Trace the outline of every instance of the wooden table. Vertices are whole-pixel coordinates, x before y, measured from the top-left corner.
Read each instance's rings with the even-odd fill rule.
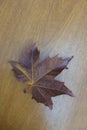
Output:
[[[87,130],[87,1],[85,0],[0,0],[0,130]],[[63,57],[74,56],[74,58],[69,65],[69,69],[62,72],[57,79],[64,81],[67,86],[73,91],[76,96],[74,99],[68,96],[60,96],[53,98],[54,106],[52,111],[48,109],[48,108],[41,104],[37,104],[34,100],[31,99],[31,94],[24,95],[23,91],[25,85],[17,80],[13,75],[12,70],[11,72],[11,67],[8,63],[9,60],[17,60],[23,49],[31,44],[31,41],[36,42],[42,54],[42,59],[48,55],[53,56],[59,53],[59,55]]]

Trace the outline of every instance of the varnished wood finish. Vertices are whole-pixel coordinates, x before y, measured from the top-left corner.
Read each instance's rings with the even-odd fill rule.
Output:
[[[87,130],[87,1],[85,0],[0,0],[0,130]],[[61,57],[74,56],[74,58],[69,65],[69,70],[65,70],[58,78],[59,80],[64,81],[67,86],[75,93],[76,97],[72,98],[68,96],[62,96],[53,98],[54,106],[52,111],[48,109],[48,108],[41,104],[37,104],[34,100],[31,99],[31,94],[25,95],[22,91],[25,85],[18,81],[16,79],[11,71],[11,68],[7,61],[12,60],[10,59],[17,60],[22,51],[25,47],[29,46],[32,40],[37,43],[37,45],[41,51],[43,58],[48,55],[53,56],[59,53]]]

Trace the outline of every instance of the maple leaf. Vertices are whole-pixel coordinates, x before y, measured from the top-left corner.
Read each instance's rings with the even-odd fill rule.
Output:
[[[18,62],[16,61],[9,61],[12,67],[12,69],[15,75],[20,81],[27,82],[28,86],[28,88],[26,88],[25,88],[24,92],[27,92],[29,88],[32,88],[32,98],[36,100],[38,103],[42,103],[47,106],[51,109],[53,108],[53,103],[51,98],[55,96],[65,94],[73,97],[74,95],[71,90],[68,89],[64,84],[64,82],[61,82],[55,79],[55,77],[61,73],[64,69],[67,69],[67,66],[69,62],[70,62],[73,57],[68,58],[64,59],[58,57],[57,55],[53,57],[48,57],[41,62],[40,59],[40,52],[36,46],[37,45],[32,45],[31,48],[27,49],[26,51],[21,57]]]

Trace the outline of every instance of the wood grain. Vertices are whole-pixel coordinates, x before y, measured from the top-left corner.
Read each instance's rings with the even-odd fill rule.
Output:
[[[0,130],[87,130],[87,72],[87,0],[0,0]],[[16,80],[11,71],[11,67],[8,63],[8,60],[17,60],[23,49],[29,46],[33,42],[37,42],[37,45],[41,51],[43,58],[48,55],[52,56],[58,53],[61,57],[74,56],[74,58],[69,65],[69,70],[64,71],[58,78],[59,80],[64,81],[67,86],[75,93],[76,97],[72,98],[68,96],[61,96],[53,98],[54,106],[52,111],[47,108],[41,104],[37,104],[34,100],[31,99],[31,94],[26,95],[22,92],[25,85]]]

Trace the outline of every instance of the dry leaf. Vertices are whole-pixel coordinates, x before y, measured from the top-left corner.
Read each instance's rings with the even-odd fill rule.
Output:
[[[67,66],[69,62],[70,62],[73,57],[72,57],[65,59],[60,58],[57,56],[50,58],[52,57],[47,57],[46,59],[41,62],[40,59],[40,52],[36,46],[37,45],[32,45],[32,47],[25,52],[19,60],[19,62],[13,61],[8,62],[11,64],[11,65],[15,75],[20,81],[27,82],[28,86],[28,88],[32,88],[32,98],[36,100],[38,103],[42,103],[47,106],[51,109],[53,108],[52,97],[59,95],[66,94],[73,97],[74,95],[64,84],[64,83],[54,79],[59,74],[65,69],[67,69]],[[27,92],[29,90],[25,88],[25,91],[23,92]]]

